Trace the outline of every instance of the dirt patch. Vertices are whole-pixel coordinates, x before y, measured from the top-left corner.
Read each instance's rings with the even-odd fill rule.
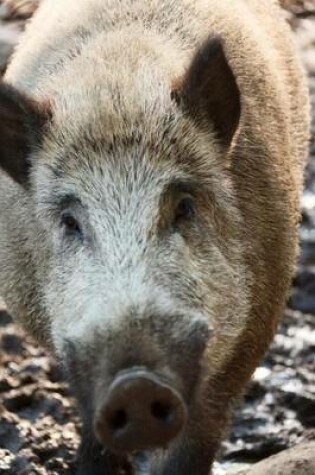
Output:
[[[72,473],[70,467],[78,441],[79,419],[68,386],[63,380],[61,372],[56,363],[31,341],[20,329],[15,326],[6,311],[3,308],[0,312],[0,376],[0,473],[8,475],[45,474],[63,475]]]

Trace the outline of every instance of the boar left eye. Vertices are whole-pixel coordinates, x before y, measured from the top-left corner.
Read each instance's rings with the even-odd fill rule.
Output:
[[[72,234],[81,234],[81,228],[78,222],[71,213],[67,212],[63,212],[61,218],[61,223],[67,233]]]
[[[187,196],[180,201],[176,207],[174,220],[176,224],[180,223],[180,222],[188,220],[194,217],[195,213],[195,206],[193,198],[189,196]]]

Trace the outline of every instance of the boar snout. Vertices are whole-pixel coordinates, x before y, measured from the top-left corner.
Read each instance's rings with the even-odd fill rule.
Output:
[[[115,378],[108,391],[105,399],[96,414],[94,424],[96,433],[102,444],[117,452],[131,452],[160,447],[164,447],[181,432],[185,424],[187,416],[187,410],[181,395],[174,389],[160,380],[157,376],[147,370],[130,370]]]

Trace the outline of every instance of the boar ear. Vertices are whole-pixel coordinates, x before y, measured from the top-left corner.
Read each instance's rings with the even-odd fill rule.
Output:
[[[241,107],[240,102],[240,94],[235,77],[227,61],[224,50],[221,37],[218,35],[213,35],[202,45],[195,55],[184,78],[181,82],[180,90],[177,92],[177,96],[184,106],[197,122],[208,125],[211,122],[220,141],[225,147],[229,146],[239,123]]]
[[[25,187],[28,185],[28,177],[30,165],[29,158],[30,152],[40,136],[40,131],[47,115],[47,111],[37,103],[15,89],[11,86],[2,83],[0,86],[0,166],[18,183]]]

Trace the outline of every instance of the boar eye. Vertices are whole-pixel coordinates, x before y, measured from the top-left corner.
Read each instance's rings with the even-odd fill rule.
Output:
[[[178,224],[182,222],[182,221],[186,221],[194,217],[195,213],[195,209],[194,202],[193,198],[189,196],[186,196],[179,202],[176,208],[174,218],[175,224]]]
[[[65,229],[68,233],[74,234],[77,233],[81,233],[81,229],[79,224],[77,220],[74,218],[72,214],[68,212],[64,212],[61,216],[61,224]]]

